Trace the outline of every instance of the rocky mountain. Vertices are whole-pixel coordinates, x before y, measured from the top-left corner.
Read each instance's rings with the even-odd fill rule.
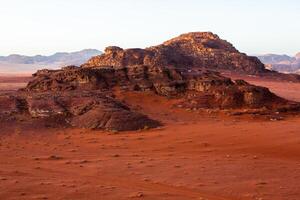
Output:
[[[268,68],[279,72],[286,73],[299,73],[300,71],[300,53],[298,53],[298,54],[293,57],[292,57],[285,55],[270,54],[262,55],[258,56],[258,57]]]
[[[136,65],[157,66],[168,66],[190,68],[196,67],[197,68],[206,68],[212,70],[228,70],[253,74],[259,74],[267,71],[262,63],[255,57],[251,57],[239,52],[233,45],[226,41],[221,39],[215,34],[208,32],[195,32],[181,35],[168,41],[167,41],[160,45],[151,47],[144,49],[129,49],[125,50],[119,47],[107,47],[104,55],[97,56],[88,61],[83,67],[91,67],[107,65],[108,66],[112,65],[115,66],[132,66]]]
[[[25,56],[16,54],[7,56],[0,56],[0,73],[32,73],[37,70],[44,68],[53,69],[57,69],[63,66],[70,65],[80,65],[84,63],[89,59],[94,56],[101,54],[103,52],[93,49],[86,49],[81,51],[68,53],[64,52],[58,53],[48,56],[37,55],[35,56]]]
[[[0,96],[0,105],[4,105],[0,110],[0,118],[15,120],[20,115],[32,118],[60,121],[55,123],[69,126],[120,131],[150,128],[160,126],[160,122],[136,111],[122,101],[115,95],[116,91],[126,94],[136,92],[142,93],[149,92],[154,95],[175,99],[174,108],[183,108],[190,111],[211,110],[225,111],[234,114],[273,115],[277,116],[281,113],[300,113],[300,103],[289,101],[275,95],[266,88],[252,85],[242,80],[233,80],[222,75],[216,71],[229,70],[243,73],[256,74],[277,74],[266,69],[258,59],[239,52],[229,43],[214,34],[206,33],[191,33],[182,35],[157,46],[141,49],[123,49],[119,47],[108,47],[102,55],[94,57],[79,67],[75,66],[68,66],[58,70],[40,70],[33,75],[33,80],[29,82],[26,88],[9,96]]]
[[[268,54],[264,55],[261,55],[257,57],[264,63],[269,64],[277,64],[279,63],[284,64],[288,64],[295,61],[296,59],[295,57],[291,57],[287,55]]]
[[[170,66],[178,68],[199,68],[212,70],[222,72],[226,72],[251,75],[256,75],[291,81],[300,81],[300,75],[288,75],[277,73],[266,68],[264,64],[256,57],[247,55],[238,51],[233,45],[225,40],[223,40],[216,35],[210,32],[193,32],[191,33],[183,34],[162,44],[144,49],[121,49],[123,48],[112,46],[105,49],[105,54],[94,57],[81,67],[110,66],[133,66],[137,65],[154,66]]]

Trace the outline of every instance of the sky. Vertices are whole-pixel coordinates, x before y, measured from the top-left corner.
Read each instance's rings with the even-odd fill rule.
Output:
[[[107,46],[115,45],[125,48],[153,46],[171,38],[187,32],[202,31],[211,31],[230,42],[239,50],[248,54],[257,54],[272,53],[293,55],[300,51],[300,0],[295,0],[0,0],[0,55],[18,54],[29,55],[34,55],[38,54],[49,55],[53,53],[65,51],[69,52],[89,48],[102,50]]]

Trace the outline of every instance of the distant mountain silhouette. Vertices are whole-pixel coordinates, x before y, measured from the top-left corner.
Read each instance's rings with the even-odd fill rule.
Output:
[[[27,56],[15,54],[7,56],[0,56],[0,73],[31,73],[39,69],[44,68],[56,69],[68,65],[80,65],[84,63],[92,57],[98,55],[102,54],[102,52],[95,49],[85,49],[85,50],[74,52],[69,53],[63,52],[56,53],[52,55],[48,56],[39,55],[33,56]]]
[[[285,55],[269,54],[261,55],[257,57],[265,64],[267,68],[277,71],[285,73],[299,73],[300,75],[300,52],[293,57]]]

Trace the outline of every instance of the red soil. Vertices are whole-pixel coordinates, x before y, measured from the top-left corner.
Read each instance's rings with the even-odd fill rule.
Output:
[[[17,90],[17,89],[25,87],[28,82],[31,78],[30,76],[25,76],[21,75],[17,76],[10,76],[6,75],[1,76],[1,73],[0,75],[0,91],[3,90]]]
[[[182,200],[189,199],[230,200],[248,200],[252,199],[275,200],[298,200],[300,196],[299,186],[300,182],[300,117],[295,117],[280,121],[264,121],[247,118],[243,119],[210,114],[209,115],[193,113],[180,109],[170,107],[167,99],[162,97],[154,97],[148,94],[143,95],[136,93],[126,95],[118,93],[117,95],[129,104],[135,104],[139,111],[149,114],[152,118],[160,120],[166,125],[162,128],[138,132],[110,133],[99,131],[91,131],[80,129],[47,129],[39,127],[32,127],[24,122],[21,126],[1,126],[0,135],[0,199],[105,199],[109,200],[132,199],[147,199],[151,200],[162,199]],[[284,97],[300,100],[299,84],[295,84],[264,81],[256,79],[256,83],[270,86],[272,90]]]

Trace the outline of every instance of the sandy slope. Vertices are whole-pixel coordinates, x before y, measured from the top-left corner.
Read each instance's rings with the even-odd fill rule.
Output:
[[[224,73],[223,75],[224,75],[233,79],[241,79],[245,80],[250,83],[255,85],[262,86],[269,88],[270,90],[278,95],[287,99],[300,102],[300,95],[299,93],[300,83],[296,83],[287,81],[279,81],[272,79],[264,79],[260,77],[252,76],[240,76],[242,75]]]
[[[129,104],[136,104],[135,108],[163,122],[165,126],[160,129],[136,132],[116,133],[108,133],[76,129],[63,130],[59,129],[44,129],[40,127],[32,127],[24,122],[19,126],[11,125],[1,126],[0,147],[0,199],[103,199],[107,200],[122,199],[145,199],[154,200],[159,199],[182,200],[189,199],[230,200],[296,200],[300,199],[300,131],[300,118],[291,118],[284,121],[264,121],[247,118],[242,119],[223,116],[192,113],[169,106],[168,100],[162,97],[154,99],[151,94],[143,95],[137,93],[124,95],[117,92],[118,97],[123,99]],[[284,84],[259,81],[261,85],[270,84],[280,95],[300,99],[300,93],[294,92],[300,89],[300,84],[289,88]]]
[[[256,85],[262,85],[262,86],[270,88],[273,92],[280,95],[281,96],[290,100],[296,101],[300,102],[300,95],[296,94],[299,93],[299,83],[285,82],[266,81],[264,81],[260,79],[255,79],[251,78],[253,79],[248,79],[249,82]]]
[[[7,74],[1,74],[0,72],[0,91],[3,90],[16,90],[20,88],[22,88],[26,86],[28,81],[31,79],[31,76],[26,74],[11,75]]]

